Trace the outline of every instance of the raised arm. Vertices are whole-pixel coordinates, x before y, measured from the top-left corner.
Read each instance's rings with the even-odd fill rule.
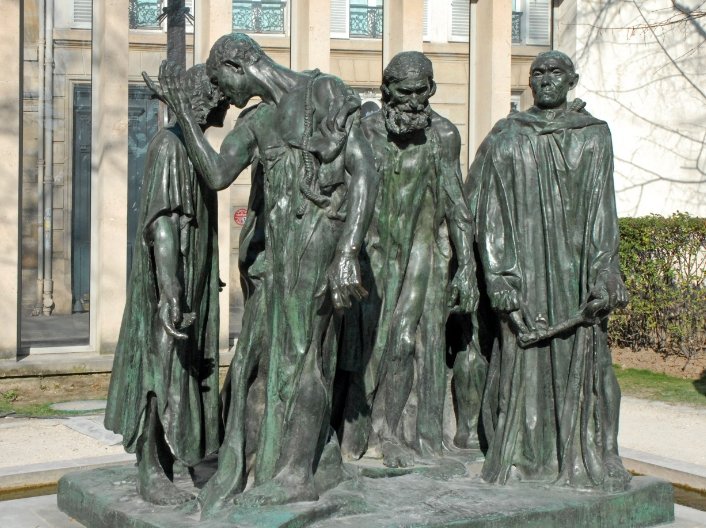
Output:
[[[183,87],[181,66],[163,60],[159,74],[160,86],[156,86],[144,71],[143,77],[148,86],[158,98],[165,102],[174,113],[182,131],[189,158],[198,173],[209,187],[215,190],[221,190],[227,188],[243,170],[249,166],[253,159],[256,145],[254,135],[249,126],[249,119],[239,119],[234,128],[227,136],[223,142],[220,153],[216,152],[205,137],[201,126],[192,115],[189,95]]]

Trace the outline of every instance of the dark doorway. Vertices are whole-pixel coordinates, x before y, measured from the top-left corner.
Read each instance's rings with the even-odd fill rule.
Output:
[[[91,179],[91,84],[78,84],[74,86],[73,101],[73,157],[71,227],[72,232],[71,245],[71,270],[72,312],[81,312],[88,311],[90,287]]]
[[[145,86],[129,86],[128,160],[127,241],[127,276],[129,277],[131,270],[133,251],[137,228],[140,192],[143,179],[146,154],[149,143],[158,130],[159,122],[159,104],[157,100],[152,98],[150,90]]]

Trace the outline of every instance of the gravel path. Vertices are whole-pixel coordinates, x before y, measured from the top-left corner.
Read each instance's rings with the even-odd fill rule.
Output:
[[[58,461],[63,461],[109,455],[122,454],[124,450],[121,444],[113,445],[101,438],[96,438],[77,431],[69,427],[70,419],[34,419],[6,417],[0,420],[0,468]],[[102,422],[102,417],[91,417],[97,426]],[[86,422],[86,417],[81,417],[81,421]],[[102,424],[99,429],[103,430]]]
[[[706,408],[699,408],[640,399],[631,397],[622,397],[619,436],[619,446],[691,463],[706,467]]]
[[[619,445],[623,447],[691,463],[706,467],[706,409],[645,400],[632,397],[622,397]],[[99,434],[87,435],[71,428],[71,419],[29,419],[8,417],[0,419],[0,468],[22,465],[123,453],[122,445],[105,439]],[[102,416],[92,416],[73,419],[85,421],[91,418],[96,424],[97,429],[102,430]]]

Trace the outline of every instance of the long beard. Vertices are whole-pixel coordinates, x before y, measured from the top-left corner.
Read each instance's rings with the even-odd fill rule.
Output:
[[[408,108],[407,105],[399,105],[395,106],[385,103],[382,109],[387,130],[392,134],[402,136],[427,128],[431,123],[431,108],[428,103],[420,110],[415,111]]]

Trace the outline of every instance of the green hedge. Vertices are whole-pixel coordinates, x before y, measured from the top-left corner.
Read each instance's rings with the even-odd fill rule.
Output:
[[[610,322],[609,334],[612,346],[629,347],[633,349],[650,348],[664,354],[675,354],[689,359],[706,350],[706,219],[692,217],[682,212],[667,218],[655,215],[647,217],[620,219],[620,251],[621,265],[626,285],[630,293],[630,301],[626,308],[615,312]]]

